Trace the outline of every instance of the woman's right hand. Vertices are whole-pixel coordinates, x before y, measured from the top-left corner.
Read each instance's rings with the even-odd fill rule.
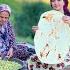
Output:
[[[70,25],[70,17],[68,16],[63,16],[63,18],[62,18],[64,22]]]
[[[37,29],[38,31],[38,26],[32,26],[32,31],[35,32],[36,32]]]

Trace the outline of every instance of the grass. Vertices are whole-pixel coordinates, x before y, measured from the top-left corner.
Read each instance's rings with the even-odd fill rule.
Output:
[[[29,37],[22,37],[16,36],[16,42],[23,42],[21,43],[26,42],[32,44],[33,44],[33,39],[32,39]]]

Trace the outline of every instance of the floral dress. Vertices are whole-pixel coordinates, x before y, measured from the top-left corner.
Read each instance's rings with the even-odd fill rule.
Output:
[[[6,55],[8,51],[11,47],[14,49],[16,48],[15,37],[12,26],[10,22],[7,23],[6,23],[1,27],[0,28],[0,52],[3,54],[0,56],[6,56]]]

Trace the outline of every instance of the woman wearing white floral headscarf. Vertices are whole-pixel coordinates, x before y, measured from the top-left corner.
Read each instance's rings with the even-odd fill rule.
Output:
[[[15,36],[11,25],[9,20],[11,13],[11,9],[8,5],[4,4],[1,4],[0,7],[0,55],[2,58],[6,56],[8,56],[8,58],[11,58],[13,55],[13,50],[15,46]]]

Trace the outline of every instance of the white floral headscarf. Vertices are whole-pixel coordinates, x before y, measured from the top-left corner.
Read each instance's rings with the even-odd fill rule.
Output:
[[[6,4],[1,4],[0,7],[0,12],[4,11],[8,11],[10,15],[11,13],[11,8]]]

